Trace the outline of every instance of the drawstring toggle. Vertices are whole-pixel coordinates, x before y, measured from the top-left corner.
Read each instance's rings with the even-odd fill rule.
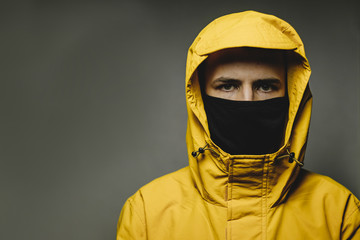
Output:
[[[289,161],[288,159],[289,163],[295,162],[294,161],[295,157],[295,153],[293,152],[292,151],[289,155]]]
[[[278,159],[288,158],[288,162],[291,163],[293,163],[295,160],[296,164],[297,164],[302,167],[304,164],[295,158],[295,153],[293,152],[289,152],[288,148],[287,150],[286,148],[287,154],[282,156],[281,156],[276,159],[280,160]]]
[[[208,144],[207,144],[203,147],[199,147],[197,151],[194,151],[190,154],[195,158],[200,154],[204,153],[206,149],[207,150],[208,150],[212,152],[218,156],[220,155],[211,148],[207,148]]]

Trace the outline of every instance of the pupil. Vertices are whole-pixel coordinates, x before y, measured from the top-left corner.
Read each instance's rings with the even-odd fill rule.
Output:
[[[264,85],[261,87],[265,90],[269,90],[270,86],[269,88],[269,85]]]

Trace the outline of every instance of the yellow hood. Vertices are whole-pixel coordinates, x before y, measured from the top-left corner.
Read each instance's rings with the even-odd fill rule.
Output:
[[[187,132],[186,138],[191,171],[197,187],[203,198],[216,204],[225,205],[227,197],[226,195],[233,194],[226,186],[231,181],[238,185],[243,187],[249,196],[259,196],[260,195],[247,189],[255,189],[264,177],[264,171],[272,172],[269,176],[269,191],[273,192],[271,201],[275,204],[284,198],[299,171],[299,165],[295,162],[290,162],[282,156],[288,152],[293,152],[297,160],[302,163],[304,158],[311,113],[312,98],[308,83],[311,72],[309,64],[306,58],[303,43],[294,29],[286,22],[274,16],[252,11],[247,11],[227,15],[214,20],[201,31],[190,47],[188,53],[186,71],[186,96],[188,117]],[[286,128],[284,145],[275,153],[263,155],[230,155],[224,152],[211,141],[197,74],[197,67],[212,53],[223,49],[235,47],[248,47],[287,50],[295,53],[299,60],[289,65],[287,73],[289,103],[289,114]],[[195,157],[191,153],[204,146],[211,149]]]
[[[173,240],[194,239],[214,240],[247,239],[292,239],[296,240],[311,239],[360,239],[360,203],[347,189],[329,178],[301,169],[304,158],[310,120],[312,99],[308,84],[310,69],[301,40],[293,28],[287,23],[276,17],[252,11],[227,15],[217,19],[208,25],[198,36],[189,48],[186,73],[186,96],[188,115],[187,142],[189,158],[189,166],[154,180],[143,187],[127,200],[119,217],[117,236],[117,240],[150,240],[169,239]],[[297,57],[297,61],[288,64],[288,94],[290,102],[288,120],[283,144],[277,152],[264,155],[229,155],[211,141],[197,77],[197,67],[211,53],[224,48],[246,47],[285,49]],[[288,162],[290,153],[294,153],[296,160]]]

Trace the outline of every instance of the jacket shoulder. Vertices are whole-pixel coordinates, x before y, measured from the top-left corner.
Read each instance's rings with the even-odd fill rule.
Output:
[[[319,215],[326,218],[328,222],[340,221],[336,225],[341,228],[342,239],[351,239],[356,236],[359,237],[360,233],[360,201],[345,187],[331,178],[326,176],[308,171],[302,169],[295,187],[290,195],[290,202],[296,202],[300,204],[299,207],[306,208],[311,212],[323,212]]]
[[[302,169],[301,170],[298,179],[300,182],[299,187],[304,188],[308,188],[310,191],[310,189],[315,192],[327,194],[334,194],[338,195],[339,194],[343,196],[353,195],[350,190],[349,190],[344,186],[333,179],[327,176],[312,172],[308,170]],[[311,188],[309,187],[312,186]]]
[[[195,190],[194,186],[189,167],[188,166],[173,172],[165,175],[154,180],[140,188],[139,191],[143,197],[145,201],[148,200],[154,200],[159,198],[163,199],[167,199],[172,198],[181,199],[185,195],[187,195],[194,190]]]
[[[127,199],[124,205],[119,218],[117,230],[117,240],[130,239],[147,239],[147,230],[149,222],[153,222],[152,219],[163,212],[161,211],[170,207],[168,206],[177,206],[191,191],[195,191],[194,184],[193,186],[189,168],[188,166],[172,173],[165,175],[154,180],[140,188],[137,192]],[[158,219],[162,219],[160,215]]]
[[[188,166],[173,172],[165,175],[155,179],[145,185],[132,195],[128,200],[135,203],[140,201],[144,202],[146,201],[150,202],[159,201],[163,201],[164,199],[175,198],[180,199],[187,195],[191,192],[196,190],[194,186],[189,167]]]

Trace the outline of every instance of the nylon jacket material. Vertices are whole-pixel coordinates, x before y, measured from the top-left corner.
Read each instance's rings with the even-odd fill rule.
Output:
[[[189,158],[189,166],[155,180],[143,187],[127,200],[121,212],[118,224],[117,240],[168,239],[200,239],[213,240],[246,239],[360,239],[360,201],[347,189],[330,178],[302,169],[306,147],[312,107],[312,97],[308,83],[311,71],[301,39],[293,28],[286,22],[274,16],[251,11],[226,15],[213,21],[201,31],[189,48],[186,69],[186,98],[188,118],[186,140]],[[197,67],[212,53],[220,50],[235,47],[250,47],[285,50],[298,58],[287,65],[287,83],[289,102],[289,112],[283,144],[276,153],[260,155],[229,155],[211,141],[197,76]],[[192,153],[200,148],[204,148],[193,157]]]

